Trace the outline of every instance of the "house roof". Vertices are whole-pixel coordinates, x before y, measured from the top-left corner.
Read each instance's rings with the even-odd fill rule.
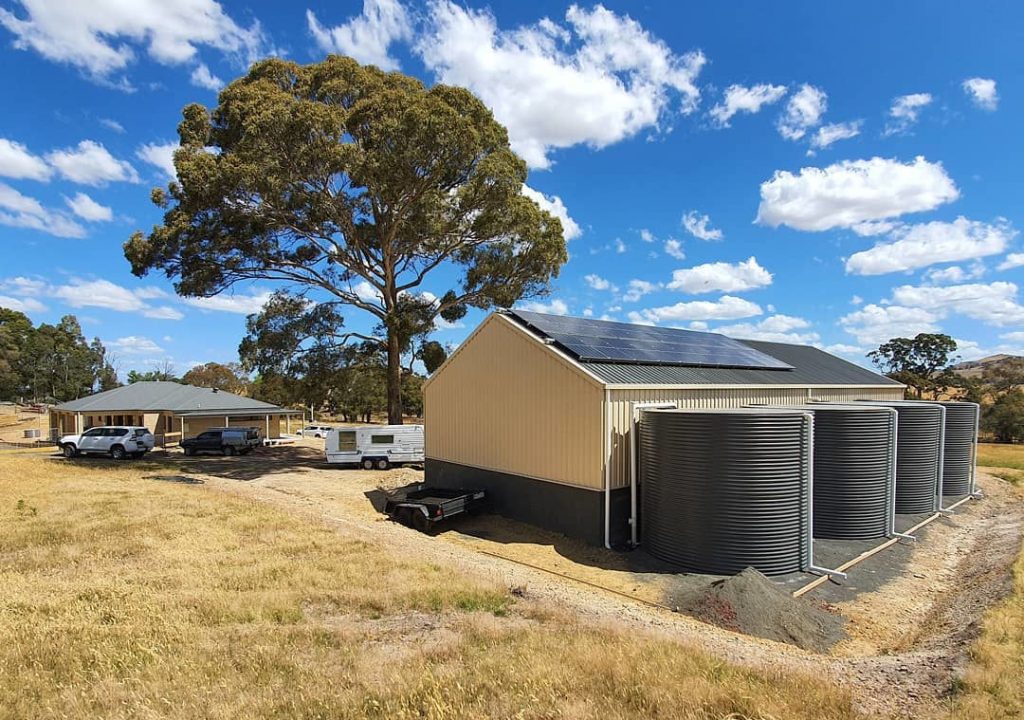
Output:
[[[881,386],[902,387],[898,382],[814,347],[783,343],[748,340],[739,340],[743,345],[772,357],[791,367],[787,369],[713,367],[692,365],[648,364],[629,362],[589,361],[566,356],[572,362],[578,365],[607,385],[720,385]],[[539,338],[545,339],[544,334],[533,325],[519,321],[518,324]],[[580,318],[575,321],[583,326],[591,323],[598,324],[605,330],[611,324],[598,320]],[[691,336],[694,331],[678,331]]]
[[[255,413],[288,412],[276,405],[222,391],[163,381],[149,381],[134,383],[59,405],[54,410],[74,412],[159,411],[178,413],[200,414],[204,412],[217,413],[224,411],[251,411]]]

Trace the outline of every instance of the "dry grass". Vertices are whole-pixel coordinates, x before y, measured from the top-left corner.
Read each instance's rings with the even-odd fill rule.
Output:
[[[0,456],[0,718],[450,718],[471,717],[530,718],[853,718],[849,696],[819,680],[740,669],[673,642],[638,638],[580,626],[573,620],[521,602],[514,606],[506,588],[462,577],[421,561],[391,557],[385,549],[340,534],[302,518],[197,484],[153,480],[154,466],[93,461],[66,463],[27,453]]]
[[[1015,484],[1024,484],[1024,445],[1013,444],[980,443],[978,447],[978,466],[984,466],[989,473]]]

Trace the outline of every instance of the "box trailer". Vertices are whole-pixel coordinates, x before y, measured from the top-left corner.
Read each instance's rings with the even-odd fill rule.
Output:
[[[331,463],[350,465],[359,465],[366,469],[386,470],[391,467],[406,464],[422,464],[424,460],[424,425],[387,425],[349,428],[331,428],[326,437],[325,446],[327,461]]]

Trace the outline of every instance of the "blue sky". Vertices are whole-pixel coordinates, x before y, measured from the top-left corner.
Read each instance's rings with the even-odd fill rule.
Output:
[[[731,335],[816,344],[856,361],[889,337],[941,330],[958,339],[965,360],[996,352],[1024,353],[1024,242],[1021,238],[1024,94],[1024,9],[1015,3],[761,3],[489,3],[314,2],[306,4],[72,0],[0,0],[0,44],[9,97],[0,126],[0,306],[23,310],[38,323],[76,313],[88,337],[99,336],[116,355],[121,372],[170,360],[181,373],[196,362],[235,360],[245,321],[273,288],[260,283],[208,300],[178,298],[164,277],[133,278],[120,246],[130,233],[160,220],[148,191],[167,181],[181,107],[192,101],[214,106],[217,87],[243,73],[248,62],[271,53],[310,63],[333,51],[433,81],[467,85],[489,104],[532,169],[525,191],[564,219],[571,257],[548,296],[527,304],[531,309],[725,332]],[[461,324],[438,329],[437,339],[456,345],[482,317],[472,312]],[[440,296],[452,274],[442,273],[424,288]],[[373,324],[352,309],[347,322],[357,329]]]

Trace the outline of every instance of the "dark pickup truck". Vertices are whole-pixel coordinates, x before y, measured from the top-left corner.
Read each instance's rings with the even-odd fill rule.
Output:
[[[422,486],[415,490],[388,496],[385,502],[384,512],[395,520],[423,532],[431,532],[436,524],[448,518],[464,513],[472,514],[483,509],[485,502],[485,492],[481,490],[454,489]]]

